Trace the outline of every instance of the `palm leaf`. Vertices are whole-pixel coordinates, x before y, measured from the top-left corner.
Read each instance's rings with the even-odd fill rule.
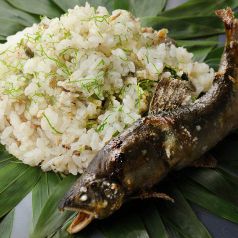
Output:
[[[16,20],[10,18],[10,17],[8,18],[0,17],[1,33],[1,35],[5,37],[13,34],[17,32],[18,31],[22,30],[24,27],[25,26],[21,24],[21,23]]]
[[[238,4],[236,0],[220,0],[216,1],[210,0],[199,0],[201,1],[194,0],[190,0],[182,4],[177,7],[162,13],[161,15],[163,16],[170,17],[179,17],[184,15],[189,16],[199,16],[214,15],[215,10],[227,7],[228,6],[234,8],[238,6]]]
[[[151,203],[146,204],[146,207],[141,211],[140,216],[141,216],[145,226],[148,231],[149,237],[154,238],[160,237],[161,238],[168,238],[168,235],[165,227],[161,218],[160,213],[157,208],[155,203],[149,202]]]
[[[47,237],[53,234],[57,229],[61,227],[64,222],[68,219],[71,214],[72,213],[68,212],[60,213],[58,209],[58,205],[63,196],[75,180],[76,178],[73,176],[68,176],[65,178],[59,183],[55,187],[52,192],[48,199],[45,202],[44,206],[42,207],[40,215],[38,215],[38,218],[36,222],[35,220],[35,225],[34,230],[31,236],[32,238],[35,237],[39,238],[42,237],[42,238]],[[52,184],[55,183],[56,179],[52,177],[48,179],[50,179]],[[38,198],[34,197],[35,200],[34,203],[38,202]],[[48,183],[46,187],[49,187]]]
[[[129,3],[129,10],[135,14],[133,15],[139,16],[137,17],[152,16],[159,14],[164,8],[166,4],[167,0],[163,0],[159,1],[155,0],[130,0]]]
[[[54,190],[55,188],[61,180],[61,179],[58,174],[52,173],[54,172],[51,172],[47,173],[43,173],[39,181],[32,191],[32,205],[33,217],[32,221],[33,225],[33,229],[35,227],[40,215],[40,213],[48,199]]]
[[[12,229],[13,225],[14,214],[14,210],[13,210],[10,212],[5,216],[0,224],[0,233],[2,237],[6,238],[10,238],[11,236]]]
[[[211,238],[211,237],[207,230],[199,220],[195,214],[192,209],[183,196],[180,191],[175,188],[172,188],[171,192],[169,194],[174,198],[175,202],[176,203],[165,203],[162,208],[161,211],[163,213],[163,217],[171,224],[175,227],[177,231],[185,237],[189,237],[198,238],[202,237],[207,238]],[[169,186],[172,187],[174,186]]]
[[[228,201],[233,203],[234,205],[238,206],[238,191],[234,190],[234,184],[233,184],[228,180],[226,178],[223,174],[222,171],[208,169],[204,169],[200,170],[199,169],[195,171],[189,177],[194,181],[198,183],[214,194]],[[233,177],[232,182],[235,178]]]
[[[13,19],[17,21],[23,25],[24,26],[31,26],[31,25],[39,20],[39,17],[26,13],[16,9],[7,3],[3,1],[1,1],[0,4],[0,16],[7,19]]]
[[[30,192],[35,185],[39,179],[40,173],[40,169],[36,168],[31,168],[28,166],[23,164],[14,158],[5,151],[0,158],[0,182],[1,180],[0,187],[0,217],[5,215],[11,210]]]
[[[216,16],[199,16],[195,17],[191,16],[185,16],[177,18],[173,18],[161,16],[157,16],[155,17],[145,17],[141,20],[143,25],[146,26],[151,26],[156,29],[166,28],[169,29],[170,35],[172,38],[177,39],[192,39],[202,37],[206,37],[220,34],[224,32],[223,25],[217,18]]]
[[[238,186],[238,138],[236,134],[224,140],[213,152],[214,156],[219,159],[219,168],[215,170],[209,169],[188,169],[175,174],[175,180],[173,177],[159,185],[175,199],[175,204],[155,200],[130,202],[124,205],[122,209],[104,221],[96,221],[81,233],[74,236],[70,235],[65,231],[76,214],[70,212],[60,213],[57,208],[59,201],[75,180],[74,176],[63,177],[59,174],[55,174],[51,172],[44,173],[37,168],[32,168],[23,164],[7,153],[3,146],[0,147],[0,237],[10,237],[11,233],[14,214],[14,208],[28,193],[32,191],[32,225],[31,238],[68,238],[72,237],[87,238],[93,237],[120,238],[148,237],[157,238],[181,237],[186,238],[196,237],[207,238],[211,236],[205,227],[197,217],[189,203],[192,202],[225,219],[238,223],[238,194],[237,190]],[[214,15],[214,10],[228,6],[238,7],[238,2],[234,0],[189,0],[185,3],[173,9],[165,11],[166,0],[89,0],[88,2],[94,6],[104,5],[111,11],[118,8],[130,10],[137,16],[142,17],[141,21],[146,26],[152,26],[157,29],[162,28],[169,28],[170,36],[177,40],[178,46],[184,46],[193,52],[196,60],[205,61],[211,66],[217,69],[223,49],[217,36],[224,32],[222,24]],[[0,41],[4,41],[6,37],[40,20],[40,16],[45,15],[51,18],[59,16],[76,5],[84,5],[87,1],[79,0],[0,0]]]
[[[223,47],[217,47],[219,48],[215,48],[209,52],[209,53],[205,59],[205,62],[215,69],[216,71],[218,68],[218,67],[223,51]]]
[[[9,3],[16,8],[26,12],[28,12],[32,14],[36,14],[41,16],[56,17],[62,14],[63,12],[54,4],[49,0],[34,1],[30,0],[7,0],[8,4]]]
[[[103,6],[107,7],[108,10],[113,10],[113,1],[109,0],[87,0],[89,1],[83,0],[74,0],[70,1],[60,0],[53,0],[54,3],[58,6],[64,11],[66,11],[70,8],[72,8],[77,5],[83,6],[87,3],[86,2],[90,4],[95,7],[99,6]]]
[[[191,181],[185,180],[180,184],[180,188],[183,193],[183,194],[187,199],[217,215],[228,220],[232,222],[238,223],[238,218],[237,214],[238,210],[238,207],[232,203],[225,200],[224,199],[217,196],[207,190],[201,186]]]

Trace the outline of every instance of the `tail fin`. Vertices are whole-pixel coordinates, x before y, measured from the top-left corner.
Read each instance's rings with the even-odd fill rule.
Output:
[[[219,71],[223,72],[228,71],[229,71],[231,76],[235,78],[238,78],[238,19],[235,18],[232,9],[228,7],[229,8],[218,10],[216,11],[216,15],[221,18],[224,23],[225,27],[226,35],[226,44],[223,56],[221,60],[221,63]]]

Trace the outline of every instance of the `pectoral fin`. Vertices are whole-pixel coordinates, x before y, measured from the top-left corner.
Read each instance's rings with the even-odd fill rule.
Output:
[[[216,168],[217,166],[217,160],[210,154],[207,154],[203,155],[200,159],[193,162],[192,167],[203,168]]]
[[[130,200],[137,199],[143,199],[141,200],[147,199],[154,198],[166,200],[171,202],[175,202],[173,201],[175,200],[168,195],[164,193],[157,192],[151,191],[147,191],[143,192],[138,195],[131,197],[130,196]]]

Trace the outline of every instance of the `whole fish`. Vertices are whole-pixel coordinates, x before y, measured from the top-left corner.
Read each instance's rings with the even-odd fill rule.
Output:
[[[238,128],[238,20],[234,18],[232,10],[228,8],[216,12],[225,24],[227,40],[219,71],[215,76],[213,85],[207,93],[193,102],[189,100],[193,92],[193,88],[188,81],[176,79],[164,79],[159,82],[152,99],[149,112],[147,116],[139,120],[117,137],[111,140],[96,156],[91,162],[85,172],[76,182],[61,202],[59,208],[78,212],[77,216],[68,229],[69,233],[76,233],[85,227],[95,218],[102,219],[109,216],[121,207],[123,203],[134,196],[149,197],[156,196],[169,199],[165,194],[158,194],[150,192],[169,172],[183,168],[190,165],[208,151],[233,130]]]

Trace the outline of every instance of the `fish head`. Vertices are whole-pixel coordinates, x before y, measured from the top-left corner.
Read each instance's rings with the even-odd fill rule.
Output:
[[[78,214],[74,220],[71,224],[68,230],[69,233],[77,233],[85,227],[95,218],[102,219],[110,215],[121,207],[125,194],[121,185],[107,178],[98,178],[96,179],[89,175],[82,175],[79,179],[71,189],[65,196],[65,197],[61,202],[59,206],[59,210],[69,210],[78,212]]]

